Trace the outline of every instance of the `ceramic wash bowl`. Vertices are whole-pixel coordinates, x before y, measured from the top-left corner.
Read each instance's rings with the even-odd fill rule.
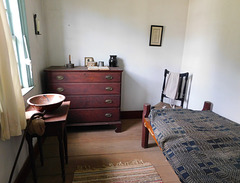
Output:
[[[62,103],[65,99],[65,96],[60,94],[39,94],[41,95],[37,95],[30,97],[27,101],[27,103],[31,106],[36,110],[41,112],[45,111],[47,112],[55,110],[59,107],[60,107]]]

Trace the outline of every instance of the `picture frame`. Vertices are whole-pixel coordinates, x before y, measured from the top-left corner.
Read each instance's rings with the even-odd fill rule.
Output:
[[[86,57],[84,58],[85,62],[85,66],[89,65],[86,63],[90,62],[94,62],[94,58],[92,57]]]
[[[162,46],[162,40],[163,30],[163,26],[157,25],[151,25],[150,33],[150,37],[149,46]]]

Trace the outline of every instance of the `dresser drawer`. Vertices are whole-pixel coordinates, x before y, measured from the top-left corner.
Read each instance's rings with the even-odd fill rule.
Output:
[[[70,109],[69,112],[68,119],[68,123],[83,123],[88,122],[92,123],[97,122],[103,122],[118,121],[120,118],[120,112],[119,108],[101,108],[97,109]]]
[[[79,83],[100,82],[108,82],[106,83],[113,82],[120,82],[121,80],[121,73],[111,72],[48,72],[46,73],[47,77],[47,81],[52,83],[54,82],[59,83],[68,82],[75,83]]]
[[[119,107],[120,105],[120,96],[118,95],[84,95],[78,96],[80,95],[75,96],[73,95],[71,96],[66,96],[66,100],[71,102],[70,108],[74,109],[79,108],[97,108],[101,107],[105,108],[114,107]]]
[[[110,95],[115,94],[120,95],[120,83],[51,83],[53,84],[48,84],[48,92],[59,93],[64,95],[79,94],[85,95],[89,95],[100,94],[98,95],[104,94],[108,94]]]

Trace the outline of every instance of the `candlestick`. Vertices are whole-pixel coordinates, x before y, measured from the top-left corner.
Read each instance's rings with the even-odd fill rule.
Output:
[[[69,55],[69,64],[71,64],[71,55]]]
[[[68,68],[74,68],[74,64],[71,63],[71,55],[69,53],[69,64],[68,62],[65,66]]]

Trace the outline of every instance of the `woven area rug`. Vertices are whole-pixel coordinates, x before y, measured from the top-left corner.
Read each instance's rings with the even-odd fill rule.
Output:
[[[79,167],[74,173],[73,183],[127,183],[135,183],[133,182],[140,183],[146,182],[151,183],[151,182],[158,183],[162,183],[161,177],[160,177],[151,163],[140,161],[142,160],[135,160],[131,162],[123,163],[121,162],[115,165],[111,164],[102,168],[85,168]]]

